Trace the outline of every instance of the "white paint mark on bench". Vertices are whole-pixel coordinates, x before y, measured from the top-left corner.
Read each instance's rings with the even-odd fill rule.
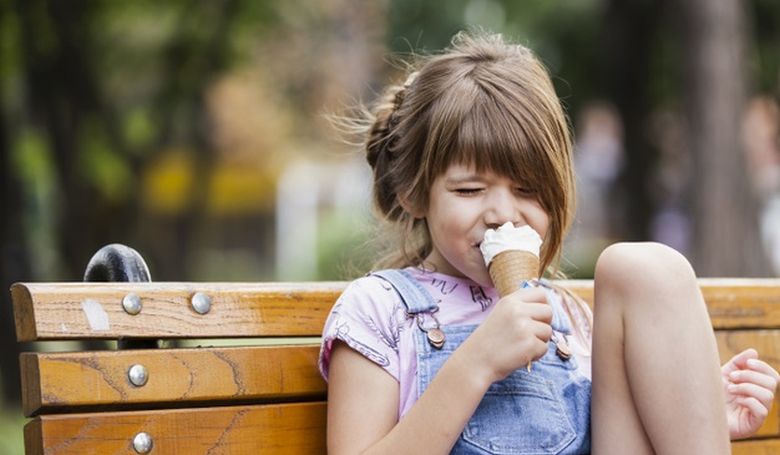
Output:
[[[102,307],[98,301],[87,299],[82,302],[82,307],[91,329],[97,331],[104,331],[109,330],[110,327],[107,313]]]

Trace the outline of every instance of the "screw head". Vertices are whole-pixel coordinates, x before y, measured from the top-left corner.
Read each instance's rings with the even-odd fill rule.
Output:
[[[131,383],[136,387],[140,387],[146,384],[148,380],[148,372],[144,366],[140,364],[133,364],[128,371],[128,377]]]
[[[197,313],[201,314],[205,314],[209,312],[211,307],[211,298],[207,295],[201,292],[196,292],[193,296],[191,300],[191,306]]]
[[[145,454],[150,452],[153,446],[153,442],[152,438],[148,433],[144,432],[140,432],[136,434],[133,440],[133,447],[136,452],[140,454]]]
[[[142,306],[141,300],[139,296],[133,293],[130,293],[125,296],[122,301],[122,305],[125,312],[131,315],[135,315],[141,312]]]

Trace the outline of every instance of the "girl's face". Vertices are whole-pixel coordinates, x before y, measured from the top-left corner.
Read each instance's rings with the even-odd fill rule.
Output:
[[[515,182],[506,177],[490,172],[478,172],[471,166],[453,164],[441,175],[435,179],[431,188],[428,210],[424,213],[434,248],[425,262],[434,266],[436,271],[454,276],[467,277],[482,286],[493,286],[479,246],[488,228],[496,228],[508,221],[518,226],[529,225],[544,239],[549,225],[549,217],[537,199],[537,189],[525,187],[522,182]]]

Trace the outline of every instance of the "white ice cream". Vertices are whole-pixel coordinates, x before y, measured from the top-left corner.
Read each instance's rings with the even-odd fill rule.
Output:
[[[507,222],[497,229],[489,229],[485,232],[483,241],[480,245],[480,249],[483,255],[486,265],[489,265],[495,256],[502,252],[509,250],[517,250],[530,252],[538,257],[543,240],[535,230],[527,225],[520,227],[515,227],[511,222]]]

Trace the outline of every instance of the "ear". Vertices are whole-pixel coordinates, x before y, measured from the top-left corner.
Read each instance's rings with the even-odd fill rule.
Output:
[[[403,208],[405,212],[409,213],[413,218],[417,219],[421,219],[425,217],[425,211],[419,208],[414,206],[409,200],[399,195],[398,194],[399,205]]]

